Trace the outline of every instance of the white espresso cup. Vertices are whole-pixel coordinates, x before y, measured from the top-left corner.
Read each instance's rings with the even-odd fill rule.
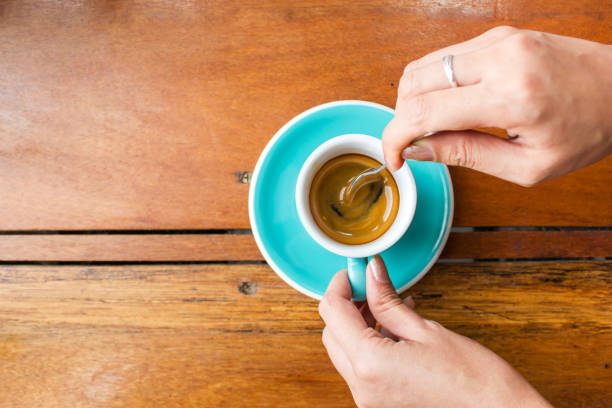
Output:
[[[359,154],[371,157],[379,162],[384,163],[381,140],[375,137],[362,134],[346,134],[329,139],[312,152],[303,165],[298,176],[296,188],[296,201],[297,211],[302,224],[311,237],[320,245],[329,251],[347,258],[348,273],[353,293],[353,300],[364,300],[366,296],[366,285],[365,272],[368,257],[381,253],[392,246],[404,235],[411,223],[416,209],[417,195],[415,180],[409,167],[405,161],[400,169],[392,173],[399,192],[399,208],[395,219],[387,231],[375,240],[363,244],[353,245],[341,243],[326,235],[318,226],[312,217],[309,201],[309,197],[312,180],[320,168],[327,162],[336,157],[347,154]]]

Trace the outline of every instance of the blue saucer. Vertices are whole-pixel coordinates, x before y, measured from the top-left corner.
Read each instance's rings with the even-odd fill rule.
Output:
[[[280,129],[269,142],[260,156],[254,171],[249,194],[249,210],[250,222],[257,245],[268,263],[280,277],[297,290],[311,297],[320,299],[330,280],[338,270],[346,268],[347,259],[323,249],[307,234],[298,217],[295,200],[295,191],[298,174],[307,157],[321,144],[332,137],[350,133],[366,134],[380,138],[387,123],[392,119],[394,112],[390,108],[374,103],[359,101],[339,101],[316,106],[295,117]],[[418,281],[433,265],[443,249],[451,228],[453,213],[453,190],[447,167],[443,164],[410,161],[409,165],[413,173],[417,187],[417,206],[413,221],[405,235],[392,247],[381,254],[387,266],[392,282],[400,293]]]

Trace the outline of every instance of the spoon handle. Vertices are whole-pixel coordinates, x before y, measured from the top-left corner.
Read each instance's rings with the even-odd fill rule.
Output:
[[[412,143],[419,141],[436,134],[439,132],[435,131],[433,132],[429,132],[423,135],[419,136],[412,141]]]

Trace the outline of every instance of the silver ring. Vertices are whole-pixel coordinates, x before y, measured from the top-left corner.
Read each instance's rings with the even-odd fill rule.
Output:
[[[458,87],[458,84],[456,80],[453,68],[453,55],[445,55],[442,60],[443,64],[443,68],[447,78],[452,87]]]

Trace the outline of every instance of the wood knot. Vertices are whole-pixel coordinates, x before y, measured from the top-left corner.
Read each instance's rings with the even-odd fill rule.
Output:
[[[252,172],[248,171],[240,171],[242,172],[237,172],[236,175],[238,179],[239,182],[243,184],[250,184],[251,179],[252,175]]]
[[[257,291],[257,282],[249,281],[242,281],[238,287],[239,292],[245,295],[254,295]]]

